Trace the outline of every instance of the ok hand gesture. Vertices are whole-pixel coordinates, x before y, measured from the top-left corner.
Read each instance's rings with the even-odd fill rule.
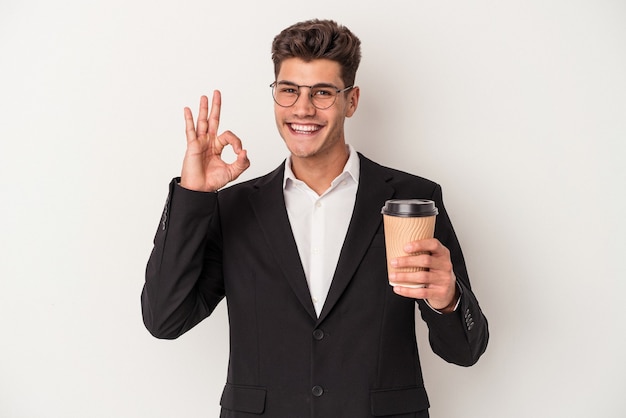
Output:
[[[199,113],[196,126],[194,122],[191,110],[186,106],[184,112],[186,131],[187,147],[183,163],[180,185],[187,189],[206,192],[216,191],[235,179],[249,167],[250,163],[247,157],[247,152],[242,147],[241,140],[231,132],[227,131],[219,135],[217,134],[219,125],[221,105],[221,93],[216,90],[213,94],[211,108],[209,113],[207,96],[201,96]],[[226,145],[230,145],[236,155],[236,160],[229,164],[224,161],[221,156],[223,150]]]

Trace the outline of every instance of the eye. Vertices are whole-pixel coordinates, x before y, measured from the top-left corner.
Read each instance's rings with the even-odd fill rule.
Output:
[[[328,88],[318,88],[314,89],[313,94],[314,96],[323,97],[332,97],[335,93],[334,89]]]
[[[288,94],[297,94],[297,89],[293,87],[287,86],[281,86],[279,89],[280,94],[281,93]]]

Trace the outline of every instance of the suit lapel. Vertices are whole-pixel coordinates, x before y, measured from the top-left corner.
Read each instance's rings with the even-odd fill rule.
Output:
[[[381,210],[385,201],[393,196],[394,188],[388,184],[389,178],[385,178],[384,173],[376,164],[360,155],[360,177],[354,210],[327,298],[319,318],[319,322],[325,318],[337,302],[351,280],[369,247],[372,240],[382,221]]]
[[[297,247],[289,221],[284,201],[283,188],[284,164],[258,181],[256,192],[250,195],[250,201],[269,246],[275,254],[276,259],[294,293],[311,317],[317,319]]]

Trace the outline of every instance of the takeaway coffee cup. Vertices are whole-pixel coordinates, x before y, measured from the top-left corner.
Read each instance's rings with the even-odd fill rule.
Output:
[[[393,268],[389,262],[394,258],[408,255],[403,249],[406,244],[412,241],[434,237],[435,222],[438,211],[433,201],[421,199],[407,199],[401,200],[387,200],[382,210],[384,226],[385,242],[387,258],[387,265],[389,273],[394,272],[412,272],[426,269],[420,268]],[[416,288],[424,286],[419,284],[398,282],[390,282],[389,284],[393,286],[397,285]]]

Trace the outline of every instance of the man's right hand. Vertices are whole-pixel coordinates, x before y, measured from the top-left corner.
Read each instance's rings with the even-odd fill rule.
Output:
[[[191,110],[186,106],[184,110],[186,129],[187,147],[183,163],[180,186],[190,190],[207,192],[216,191],[235,179],[249,167],[250,163],[247,157],[247,152],[242,147],[241,140],[231,132],[227,131],[219,135],[217,134],[219,125],[221,105],[221,93],[216,90],[213,94],[211,109],[209,113],[207,96],[201,96],[199,113],[196,126],[194,122]],[[223,150],[226,145],[230,145],[236,155],[236,160],[229,164],[224,161],[221,156]]]

